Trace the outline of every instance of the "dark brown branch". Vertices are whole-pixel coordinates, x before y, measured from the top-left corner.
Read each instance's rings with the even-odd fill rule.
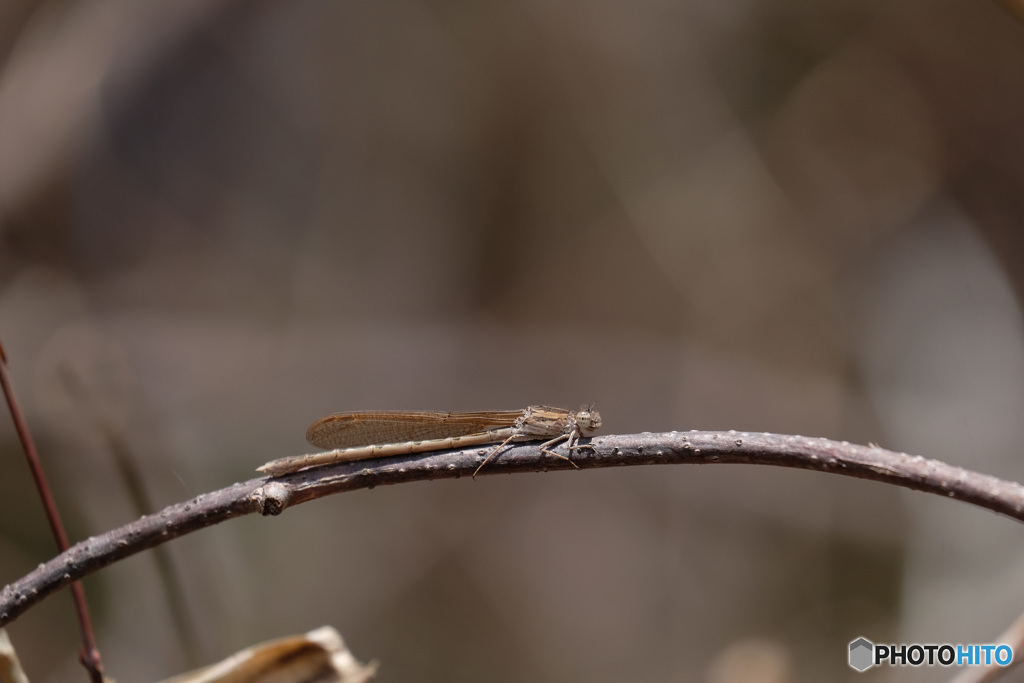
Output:
[[[414,481],[470,477],[491,448],[486,447],[341,463],[274,478],[256,478],[180,503],[78,544],[0,591],[0,626],[6,625],[49,594],[116,561],[188,533],[251,512],[274,516],[295,505],[343,491]],[[1024,486],[921,457],[823,439],[761,433],[693,431],[596,437],[573,453],[573,460],[580,469],[634,465],[673,464],[755,464],[808,469],[883,482],[965,501],[1024,522]],[[480,477],[504,473],[573,469],[569,462],[541,454],[536,444],[522,444],[500,452],[481,473]]]
[[[14,392],[7,368],[7,358],[2,346],[0,346],[0,383],[20,441],[42,502],[46,515],[59,550],[65,554],[69,549],[69,542],[56,504],[37,453],[34,442]],[[79,659],[88,672],[92,683],[103,683],[103,668],[101,656],[96,642],[83,587],[76,581],[72,583],[72,595],[82,634],[83,644]]]

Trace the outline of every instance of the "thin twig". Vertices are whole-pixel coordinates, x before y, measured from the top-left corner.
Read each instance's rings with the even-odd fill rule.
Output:
[[[30,432],[14,392],[7,368],[6,354],[0,344],[0,382],[20,441],[44,507],[47,518],[59,549],[63,553],[68,552],[69,542],[54,499],[43,470]],[[71,586],[72,594],[82,634],[83,646],[79,656],[93,683],[103,683],[103,667],[101,657],[95,639],[83,587],[80,582],[76,581]]]
[[[141,515],[152,513],[156,508],[147,492],[137,460],[125,440],[98,408],[99,402],[95,396],[90,395],[89,389],[70,364],[64,363],[57,366],[58,378],[74,402],[77,410],[92,421],[108,449],[132,507],[132,513]],[[166,548],[159,546],[154,549],[154,558],[158,576],[167,595],[167,602],[173,622],[188,661],[198,667],[200,648],[196,635],[198,631],[192,623],[186,609],[185,591],[180,577]]]
[[[245,514],[276,515],[295,505],[340,492],[406,482],[470,477],[488,451],[487,447],[340,463],[273,478],[263,477],[236,484],[169,507],[100,536],[83,541],[0,591],[0,626],[4,626],[54,591],[114,562],[193,531]],[[756,464],[808,469],[888,483],[970,503],[1024,522],[1024,486],[917,456],[823,439],[761,433],[694,431],[595,437],[573,453],[573,461],[581,470],[614,466],[668,464]],[[537,444],[522,444],[501,452],[481,473],[482,477],[504,473],[573,469],[568,462],[542,454]]]

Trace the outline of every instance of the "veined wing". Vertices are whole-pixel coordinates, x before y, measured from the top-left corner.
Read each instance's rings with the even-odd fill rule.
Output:
[[[461,436],[512,427],[523,414],[522,410],[510,411],[489,411],[453,413],[426,411],[363,411],[332,414],[316,420],[307,430],[306,437],[311,444],[326,449],[344,449],[379,444],[387,444],[440,439]]]

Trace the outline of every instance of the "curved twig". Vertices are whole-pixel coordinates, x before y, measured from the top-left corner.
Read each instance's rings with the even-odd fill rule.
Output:
[[[275,515],[294,505],[345,491],[413,481],[470,477],[490,448],[467,449],[340,463],[282,476],[251,479],[173,506],[76,545],[0,591],[0,626],[6,625],[51,593],[116,561],[191,532],[248,513]],[[589,440],[571,455],[579,469],[633,465],[730,463],[768,465],[815,470],[894,484],[967,502],[1024,522],[1024,486],[918,456],[819,438],[758,433],[693,431],[602,436]],[[572,463],[542,454],[537,444],[522,444],[501,452],[481,471],[481,476],[504,473],[573,469]]]
[[[34,441],[17,399],[8,371],[6,353],[0,344],[0,384],[24,453],[35,483],[49,523],[59,550],[63,552],[69,551],[69,541],[61,517],[37,452]],[[103,683],[104,678],[102,658],[95,637],[84,589],[76,580],[71,586],[72,596],[78,619],[83,641],[79,659],[88,672],[90,680],[94,683]]]

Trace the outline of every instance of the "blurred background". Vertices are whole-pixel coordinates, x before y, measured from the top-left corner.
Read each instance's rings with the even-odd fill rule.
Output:
[[[980,0],[714,2],[530,0],[496,3],[433,0],[251,1],[6,0],[0,11],[0,336],[73,539],[104,532],[150,510],[252,477],[265,460],[309,451],[303,431],[319,415],[357,409],[479,410],[596,402],[608,433],[696,429],[759,430],[874,443],[1023,481],[1024,348],[1019,300],[1024,287],[1024,89],[1024,27],[997,3]],[[271,518],[239,518],[121,562],[86,581],[107,672],[121,681],[153,681],[221,658],[254,642],[334,624],[359,658],[381,660],[380,681],[687,681],[769,683],[828,680],[948,680],[948,670],[851,672],[845,661],[848,642],[990,643],[1024,608],[1024,532],[1013,522],[955,502],[826,474],[758,467],[720,466],[622,469],[425,483],[336,495]],[[0,418],[0,585],[20,577],[56,552],[9,420]],[[71,601],[64,591],[19,619],[8,631],[33,681],[84,680]]]

